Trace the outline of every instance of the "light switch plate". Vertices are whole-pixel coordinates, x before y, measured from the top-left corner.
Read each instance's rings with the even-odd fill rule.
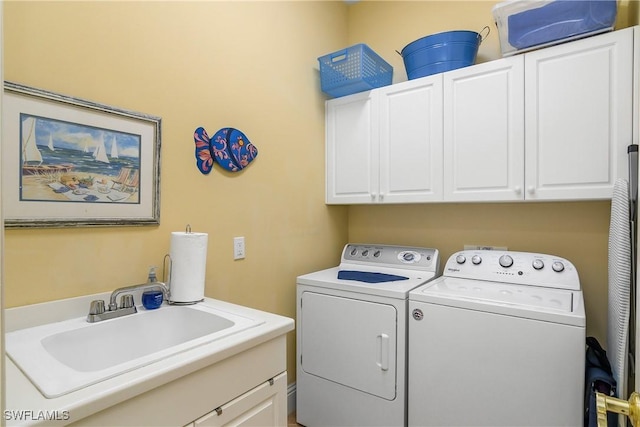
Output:
[[[245,258],[245,238],[243,237],[234,237],[234,260],[243,259]]]

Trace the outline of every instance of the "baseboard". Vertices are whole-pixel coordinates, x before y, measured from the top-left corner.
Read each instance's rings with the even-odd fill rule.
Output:
[[[296,411],[296,383],[293,383],[288,385],[287,392],[287,403],[288,415]]]

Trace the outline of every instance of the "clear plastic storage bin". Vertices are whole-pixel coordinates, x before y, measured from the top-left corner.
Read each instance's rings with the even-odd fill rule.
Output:
[[[502,54],[506,56],[545,46],[554,44],[612,30],[615,24],[617,12],[617,5],[616,0],[512,0],[496,4],[492,11],[498,29]]]

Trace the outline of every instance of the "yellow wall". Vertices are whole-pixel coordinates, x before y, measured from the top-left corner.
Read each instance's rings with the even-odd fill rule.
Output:
[[[324,206],[324,98],[319,89],[317,57],[345,46],[347,6],[336,2],[5,2],[4,50],[6,79],[56,92],[162,117],[161,225],[157,227],[7,230],[5,237],[5,307],[9,307],[112,290],[118,287],[145,281],[149,265],[160,265],[169,248],[170,234],[190,224],[194,231],[209,233],[206,295],[295,318],[295,276],[336,264],[347,237],[347,208]],[[241,174],[222,173],[218,167],[208,176],[201,175],[195,167],[193,131],[202,125],[211,133],[227,125],[242,129],[259,150],[259,157]],[[246,260],[233,261],[233,236],[246,236]],[[288,340],[290,381],[295,379],[294,333]]]
[[[618,0],[618,10],[619,12],[617,22],[617,28],[623,28],[640,24],[640,0]]]
[[[352,207],[349,212],[349,240],[355,242],[373,242],[433,247],[440,249],[443,263],[453,253],[464,248],[464,244],[504,246],[511,250],[552,254],[566,258],[573,262],[578,270],[585,297],[585,306],[587,314],[587,333],[597,336],[601,343],[606,343],[607,311],[607,250],[610,206],[610,202],[578,202],[572,203],[474,204],[454,204],[360,207]]]
[[[336,264],[343,243],[353,241],[432,246],[441,249],[444,259],[464,244],[503,245],[511,249],[552,253],[569,258],[578,266],[586,296],[589,333],[604,339],[606,328],[606,261],[609,203],[463,204],[340,207],[324,205],[324,98],[320,92],[316,57],[353,43],[366,42],[394,66],[396,82],[406,80],[401,57],[395,52],[417,38],[435,32],[456,29],[480,30],[488,24],[492,31],[479,50],[479,63],[500,57],[497,33],[490,14],[494,1],[366,1],[350,6],[334,1],[245,2],[50,2],[4,1],[5,79],[123,108],[163,117],[161,223],[159,227],[7,230],[5,236],[4,306],[9,307],[104,291],[145,280],[148,266],[160,265],[169,248],[170,231],[182,231],[187,223],[196,231],[209,233],[206,295],[294,317],[296,275]],[[215,171],[204,177],[194,167],[192,130],[201,125],[211,132],[228,125],[242,129],[259,149],[259,158],[245,171],[236,175]],[[241,262],[232,260],[232,237],[246,236],[247,258]],[[294,339],[289,335],[289,380],[295,380]],[[634,11],[624,26],[638,23],[637,2],[626,2],[627,10]]]

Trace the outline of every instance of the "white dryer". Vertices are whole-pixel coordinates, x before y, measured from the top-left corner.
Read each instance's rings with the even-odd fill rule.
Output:
[[[344,248],[339,266],[297,277],[297,359],[296,402],[297,422],[307,427],[322,426],[403,426],[407,423],[406,376],[406,344],[409,291],[435,278],[439,267],[439,252],[435,249],[381,245],[348,244]]]
[[[517,252],[481,251],[464,251],[453,254],[448,260],[441,277],[410,292],[409,353],[409,389],[408,420],[410,426],[583,426],[585,338],[585,309],[577,271],[569,261],[555,256]]]

